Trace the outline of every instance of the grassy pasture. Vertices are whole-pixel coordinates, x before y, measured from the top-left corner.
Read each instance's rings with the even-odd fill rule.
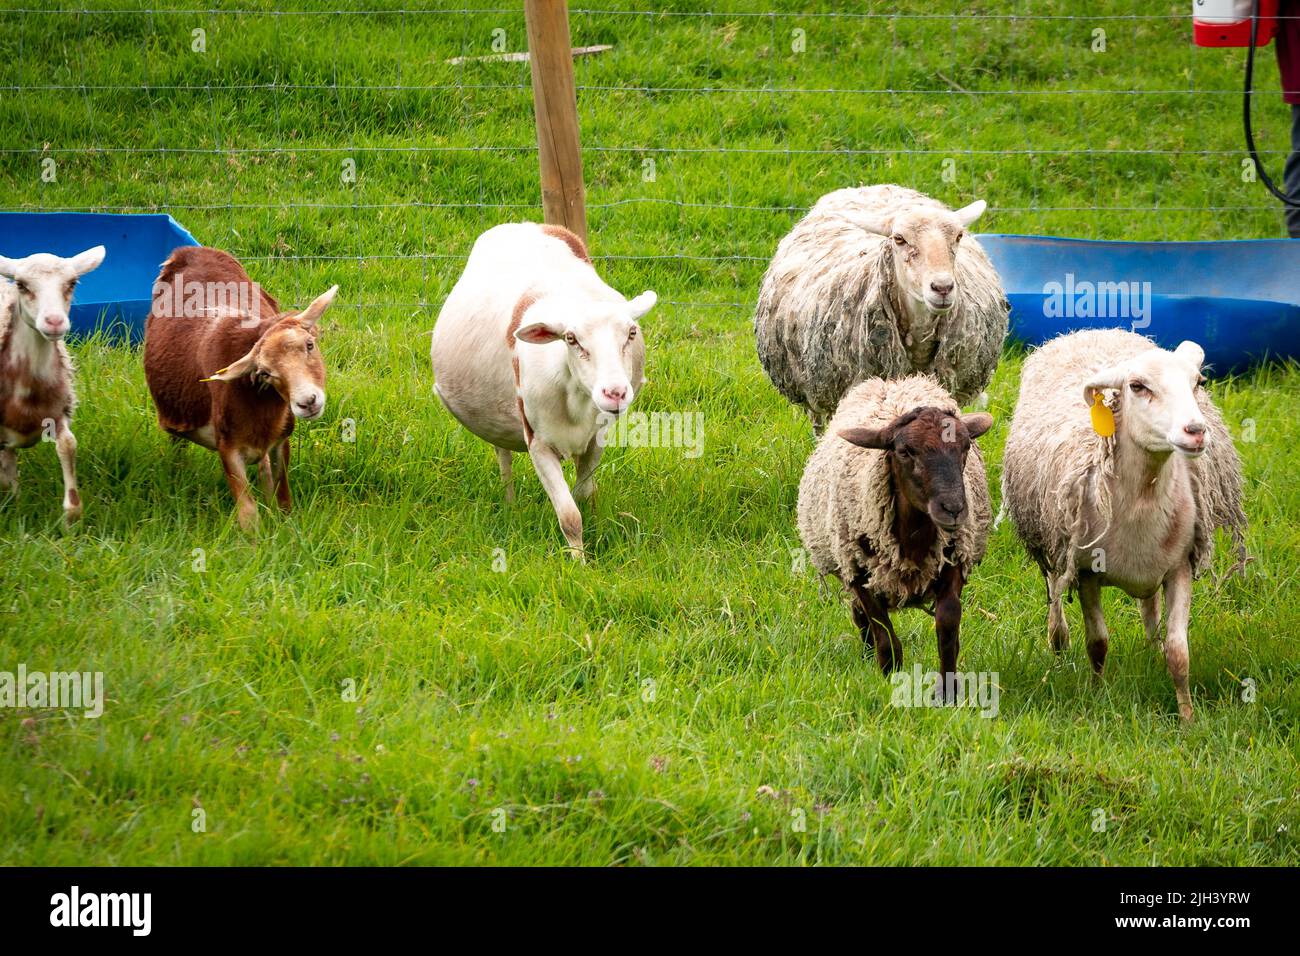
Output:
[[[183,1],[98,0],[37,13],[29,0],[0,4],[0,209],[170,211],[204,242],[230,249],[280,299],[303,304],[334,281],[343,287],[323,344],[330,373],[327,416],[296,435],[293,515],[266,513],[256,542],[241,537],[215,455],[171,446],[154,424],[137,352],[97,339],[78,345],[83,523],[68,533],[59,525],[59,468],[51,447],[21,453],[22,495],[0,503],[0,670],[103,670],[109,699],[102,719],[0,708],[0,863],[995,864],[1293,864],[1300,861],[1298,567],[1300,560],[1299,368],[1274,365],[1212,385],[1245,460],[1252,563],[1246,577],[1197,582],[1190,643],[1197,723],[1181,729],[1162,658],[1144,644],[1135,603],[1108,592],[1112,645],[1105,683],[1091,682],[1081,640],[1061,662],[1047,649],[1043,584],[1006,525],[967,590],[962,668],[999,674],[1000,713],[896,708],[837,594],[795,563],[794,498],[811,439],[807,425],[767,383],[753,352],[750,312],[766,259],[804,207],[837,186],[895,180],[960,204],[982,196],[992,207],[979,229],[1120,239],[1246,238],[1281,235],[1281,213],[1241,174],[1240,51],[1193,50],[1184,2],[897,2],[897,19],[850,16],[844,3],[766,4],[665,2],[648,14],[573,12],[574,43],[616,46],[577,65],[593,251],[604,276],[627,294],[654,287],[662,303],[646,320],[651,384],[638,408],[704,414],[704,453],[631,448],[607,454],[587,517],[588,565],[567,562],[552,511],[526,462],[518,458],[519,501],[504,507],[491,451],[454,424],[432,396],[426,336],[476,234],[498,221],[540,217],[527,65],[444,61],[525,43],[519,3],[484,13],[375,0],[358,16],[316,0],[240,0],[238,13],[197,12]],[[996,428],[983,440],[994,494],[1022,356],[1010,349],[988,393]],[[907,665],[937,663],[931,619],[914,611],[897,616]],[[1255,107],[1261,144],[1279,174],[1288,116],[1271,94]],[[1271,56],[1261,58],[1259,88],[1277,89]]]

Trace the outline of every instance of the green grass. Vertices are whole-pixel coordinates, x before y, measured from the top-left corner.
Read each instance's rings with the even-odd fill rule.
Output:
[[[984,196],[992,207],[980,229],[1115,238],[1241,238],[1280,235],[1280,215],[1258,184],[1242,183],[1237,97],[1242,51],[1194,51],[1183,2],[1156,5],[1169,19],[1012,19],[968,15],[1029,12],[1028,3],[951,3],[957,20],[742,16],[744,4],[665,4],[711,17],[573,14],[575,43],[615,43],[615,51],[577,65],[593,248],[602,271],[621,291],[657,288],[663,303],[646,321],[651,382],[639,408],[704,413],[707,443],[698,460],[670,448],[611,451],[587,522],[590,564],[567,562],[551,508],[525,462],[518,503],[503,506],[492,453],[451,421],[432,396],[426,335],[475,235],[493,222],[540,216],[526,65],[444,65],[449,56],[489,52],[494,27],[518,50],[525,41],[520,13],[267,16],[197,13],[0,13],[0,208],[170,210],[203,241],[234,250],[273,294],[300,304],[336,280],[343,289],[323,345],[330,371],[327,419],[298,431],[292,476],[298,506],[289,518],[266,512],[255,544],[238,534],[216,456],[197,448],[173,449],[154,423],[137,353],[97,340],[78,346],[83,523],[60,529],[58,464],[48,445],[21,454],[22,496],[0,504],[0,670],[103,670],[109,699],[103,718],[0,709],[0,863],[575,863],[1296,864],[1300,859],[1298,613],[1300,368],[1275,366],[1213,385],[1243,454],[1254,560],[1246,577],[1196,583],[1191,642],[1196,724],[1180,728],[1164,663],[1144,642],[1133,601],[1107,593],[1113,645],[1104,684],[1091,682],[1081,641],[1058,663],[1047,648],[1042,581],[1005,525],[966,592],[962,668],[999,673],[1000,713],[897,709],[835,590],[794,569],[793,506],[810,430],[767,382],[753,354],[749,310],[774,243],[821,193],[858,182],[901,181],[957,204]],[[989,392],[997,426],[983,441],[995,495],[1021,358],[1009,353]],[[937,665],[931,619],[911,611],[897,616],[907,664]],[[1262,146],[1282,149],[1288,117],[1272,94],[1256,106]],[[1059,1],[1033,12],[1150,14],[1150,5]],[[939,89],[942,93],[776,93],[767,90]],[[1260,89],[1277,89],[1271,55],[1261,60]],[[41,151],[57,161],[57,182],[41,182]],[[207,29],[207,54],[189,52],[194,28]],[[807,30],[807,51],[789,53],[792,28]],[[358,182],[340,182],[342,159],[356,159]],[[1107,52],[1091,51],[1093,28],[1107,29]],[[86,3],[128,11],[137,0]]]

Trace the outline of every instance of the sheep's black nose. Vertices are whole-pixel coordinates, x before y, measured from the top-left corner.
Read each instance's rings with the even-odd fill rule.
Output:
[[[954,522],[961,516],[965,509],[964,503],[958,502],[940,502],[939,505],[943,514],[951,518]]]

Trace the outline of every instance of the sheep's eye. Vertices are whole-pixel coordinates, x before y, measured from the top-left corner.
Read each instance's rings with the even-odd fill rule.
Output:
[[[566,343],[571,346],[578,346],[578,341],[575,335],[571,332],[566,332],[564,338]]]
[[[891,237],[896,245],[901,247],[907,245],[907,241],[901,234],[896,234]]]
[[[306,351],[310,352],[314,350],[315,346],[314,340],[309,339],[306,343]]]
[[[635,326],[630,329],[628,336],[628,341],[631,341],[635,339],[638,331]]]
[[[913,455],[911,449],[905,446],[900,446],[895,449],[898,456],[905,459],[910,459]]]
[[[1146,385],[1137,381],[1130,382],[1130,390],[1135,394],[1149,393],[1149,390]]]
[[[954,241],[954,245],[960,243],[961,239],[962,239],[964,235],[963,231],[956,234]]]
[[[68,282],[65,287],[65,296],[71,296],[76,288],[77,280],[75,279]]]
[[[30,289],[26,282],[21,281],[17,281],[16,284],[17,288],[20,293],[25,295],[30,294]]]
[[[1205,386],[1207,382],[1207,378],[1203,375],[1199,375],[1196,385],[1199,387]]]

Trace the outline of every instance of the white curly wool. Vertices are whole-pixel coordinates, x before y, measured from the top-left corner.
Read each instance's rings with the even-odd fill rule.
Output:
[[[1024,363],[1019,398],[1005,448],[1002,476],[1002,502],[1027,549],[1060,594],[1077,585],[1076,548],[1087,546],[1085,504],[1094,508],[1104,527],[1124,517],[1112,513],[1108,480],[1114,477],[1115,437],[1103,438],[1093,430],[1089,410],[1083,398],[1085,384],[1099,370],[1156,347],[1151,340],[1123,329],[1081,331],[1056,338],[1035,351]],[[1230,533],[1241,560],[1245,560],[1241,467],[1232,439],[1216,406],[1203,390],[1196,397],[1210,434],[1207,452],[1188,463],[1196,514],[1190,563],[1198,575],[1212,559],[1215,529],[1222,528]],[[1111,403],[1118,435],[1123,426],[1125,391],[1120,389]]]
[[[959,241],[951,268],[956,285],[954,306],[942,315],[928,314],[900,286],[895,258],[900,253],[891,237],[871,231],[888,227],[905,211],[921,211],[927,218],[955,227],[954,213],[941,203],[914,190],[888,185],[838,190],[827,195],[783,238],[763,279],[755,315],[758,356],[771,381],[787,399],[806,408],[816,425],[827,420],[851,385],[873,377],[896,378],[928,372],[963,405],[973,400],[991,381],[1008,328],[1009,308],[999,275],[979,243],[968,234]]]
[[[838,430],[854,426],[883,427],[916,407],[933,406],[960,416],[960,406],[938,383],[928,376],[916,375],[898,380],[871,379],[852,388],[844,398],[808,462],[799,489],[797,519],[802,541],[819,573],[835,575],[846,585],[864,574],[868,588],[884,597],[891,608],[904,606],[922,597],[945,564],[956,564],[966,578],[985,553],[991,512],[984,465],[977,444],[972,444],[963,475],[967,499],[967,515],[953,534],[941,534],[920,566],[902,557],[894,532],[894,500],[886,452],[861,448],[839,437]],[[862,547],[863,538],[870,544],[869,552]]]

